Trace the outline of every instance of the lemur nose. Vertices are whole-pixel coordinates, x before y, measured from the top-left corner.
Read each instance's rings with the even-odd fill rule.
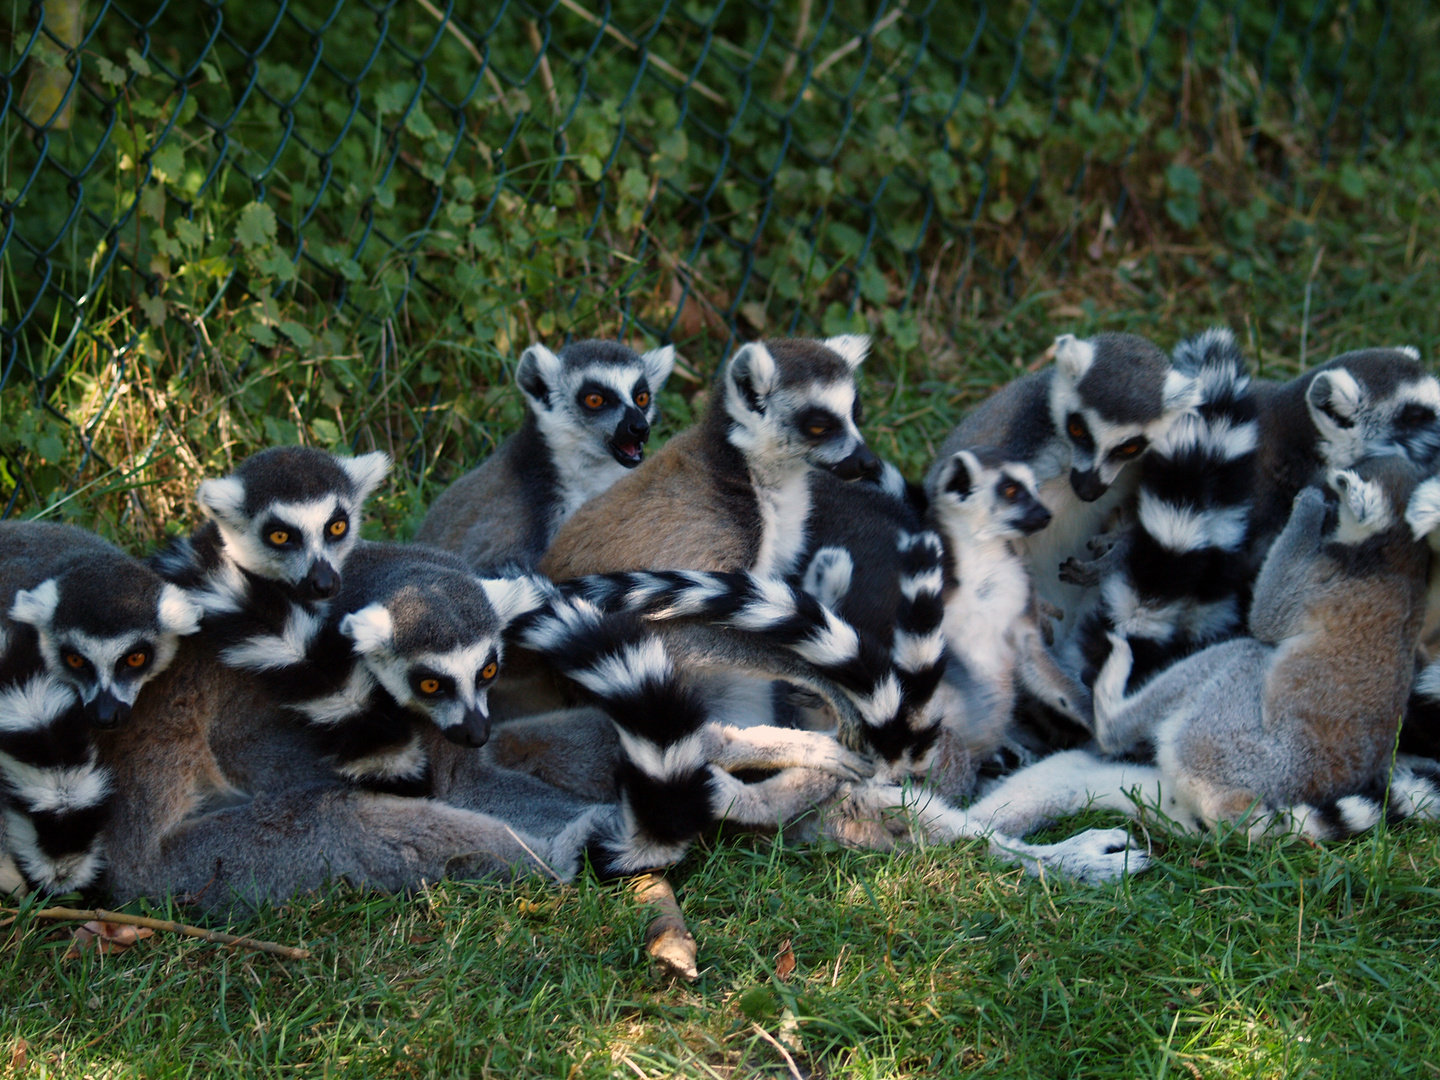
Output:
[[[332,597],[338,592],[340,585],[340,577],[334,569],[328,562],[321,561],[314,565],[307,576],[306,583],[310,592],[315,599],[326,599]]]
[[[128,721],[131,711],[131,707],[119,699],[108,690],[101,690],[97,695],[86,707],[87,716],[93,725],[103,730],[113,729]]]
[[[490,724],[487,716],[475,709],[467,709],[462,722],[443,730],[446,738],[457,745],[475,748],[483,746],[489,739]]]
[[[855,451],[840,461],[830,465],[829,470],[842,480],[854,480],[862,478],[875,479],[879,477],[882,465],[881,460],[862,442]]]

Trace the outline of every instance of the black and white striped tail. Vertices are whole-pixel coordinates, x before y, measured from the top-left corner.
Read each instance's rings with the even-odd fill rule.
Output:
[[[700,732],[708,716],[699,695],[679,680],[662,642],[632,613],[605,614],[583,598],[553,600],[514,619],[506,630],[509,640],[542,656],[558,671],[588,691],[613,720],[624,752],[617,779],[622,799],[617,830],[593,837],[586,850],[592,864],[603,878],[665,867],[681,859],[696,837],[713,828],[725,811]]]
[[[902,583],[894,637],[889,646],[858,631],[808,594],[779,579],[746,574],[687,571],[635,572],[577,578],[560,586],[567,594],[577,595],[606,610],[638,613],[655,620],[696,619],[755,634],[798,655],[847,693],[865,723],[861,740],[881,759],[890,763],[922,761],[938,735],[939,720],[928,708],[944,669],[943,610],[943,547],[937,534],[927,532],[899,537]]]
[[[1297,804],[1276,812],[1277,825],[1286,830],[1317,840],[1340,840],[1367,832],[1383,820],[1392,825],[1413,818],[1428,820],[1440,819],[1440,760],[1400,754],[1388,779],[1383,777],[1369,790],[1356,793],[1319,805]]]
[[[5,815],[5,845],[29,888],[39,892],[64,893],[94,885],[104,867],[102,832],[108,817],[113,777],[99,761],[91,727],[75,690],[39,669],[0,687],[0,804]]]
[[[1102,604],[1080,628],[1079,641],[1086,667],[1098,672],[1109,652],[1109,630],[1128,638],[1135,656],[1127,691],[1132,693],[1158,671],[1184,656],[1243,632],[1250,572],[1243,557],[1250,521],[1258,439],[1257,408],[1243,357],[1229,329],[1214,328],[1178,344],[1173,357],[1174,366],[1199,380],[1202,398],[1195,410],[1181,417],[1142,459],[1136,519],[1122,542],[1123,559],[1101,581]]]

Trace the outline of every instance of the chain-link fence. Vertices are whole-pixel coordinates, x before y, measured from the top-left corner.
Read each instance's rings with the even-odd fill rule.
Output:
[[[1219,146],[1304,197],[1301,173],[1348,163],[1407,137],[1440,97],[1433,63],[1438,21],[1427,0],[1151,0],[973,0],[594,2],[288,0],[16,0],[10,19],[0,178],[0,387],[10,424],[37,404],[71,424],[87,458],[94,442],[52,390],[89,355],[109,359],[90,396],[121,393],[126,362],[168,363],[161,391],[180,393],[196,362],[211,350],[242,369],[253,352],[289,348],[318,356],[365,329],[378,344],[339,392],[372,389],[416,335],[508,353],[517,339],[603,332],[681,341],[743,337],[870,325],[906,347],[919,333],[909,315],[922,303],[949,305],[952,328],[982,291],[1002,304],[1038,264],[1061,269],[1109,226],[1080,222],[1081,208],[1103,203],[1102,219],[1125,221],[1139,186],[1162,185],[1167,227],[1182,230],[1197,213],[1206,176],[1194,160]],[[40,427],[3,448],[8,503],[21,496],[24,462],[56,457]],[[224,311],[245,349],[226,351],[208,321]],[[440,376],[421,365],[415,424]]]

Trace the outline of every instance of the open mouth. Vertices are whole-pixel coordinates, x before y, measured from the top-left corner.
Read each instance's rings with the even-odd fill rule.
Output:
[[[642,442],[618,442],[611,440],[608,445],[613,457],[623,466],[633,468],[639,465],[643,460],[644,446]]]

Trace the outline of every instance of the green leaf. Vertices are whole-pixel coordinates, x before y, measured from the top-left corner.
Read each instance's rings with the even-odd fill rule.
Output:
[[[593,154],[582,154],[577,158],[577,163],[583,174],[592,181],[597,180],[601,177],[603,170],[603,163],[599,157]]]
[[[64,458],[65,448],[61,439],[52,432],[46,432],[36,440],[35,449],[44,460],[50,463],[58,463]]]
[[[1182,164],[1176,163],[1167,167],[1165,174],[1167,189],[1171,194],[1180,195],[1199,196],[1201,189],[1201,180],[1198,173],[1192,168]]]
[[[300,349],[304,350],[309,348],[313,342],[313,336],[307,328],[297,322],[286,320],[278,322],[278,329]]]
[[[1341,192],[1351,199],[1359,200],[1364,197],[1368,185],[1363,172],[1352,163],[1346,163],[1340,170],[1338,182]]]
[[[143,295],[137,299],[137,304],[150,324],[156,326],[163,325],[166,315],[166,305],[163,297]]]
[[[339,429],[335,422],[322,418],[312,419],[309,425],[312,434],[318,442],[332,447],[340,443],[341,435]]]
[[[135,48],[126,48],[126,55],[129,67],[138,75],[143,77],[151,75],[151,67]]]
[[[277,230],[277,223],[273,210],[266,204],[257,201],[249,203],[242,211],[235,235],[237,240],[248,250],[269,244],[274,240]]]
[[[108,85],[117,87],[123,85],[127,77],[125,70],[102,56],[98,56],[94,58],[101,81]]]
[[[178,139],[171,137],[163,145],[152,152],[150,160],[157,175],[166,182],[176,183],[184,173],[184,154]]]

